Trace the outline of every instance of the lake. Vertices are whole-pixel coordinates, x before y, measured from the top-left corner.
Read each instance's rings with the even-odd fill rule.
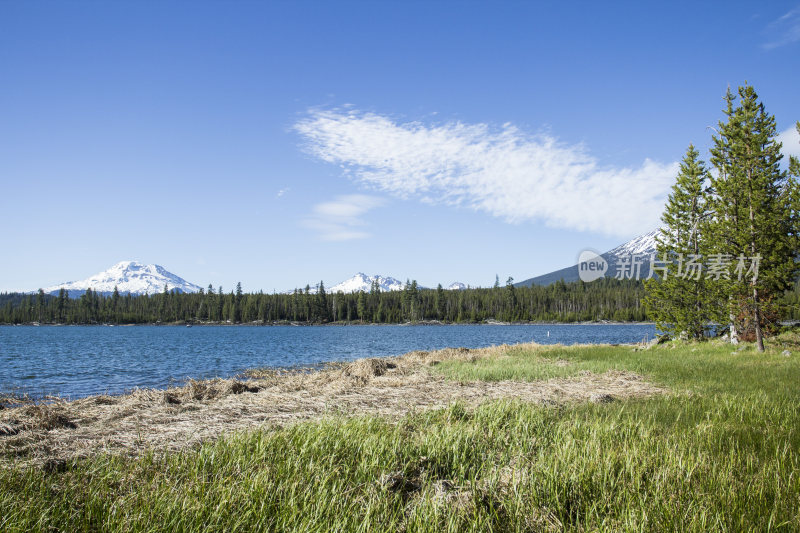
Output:
[[[451,347],[473,348],[527,342],[572,344],[581,343],[633,343],[653,338],[657,332],[654,325],[603,324],[575,325],[538,324],[534,325],[429,325],[299,326],[196,326],[191,328],[163,326],[44,326],[40,327],[0,326],[0,391],[30,394],[35,397],[51,394],[73,398],[102,393],[117,394],[135,388],[163,387],[178,384],[189,378],[231,377],[249,368],[310,366],[333,361],[348,361],[364,357],[399,355],[414,350],[430,350]]]

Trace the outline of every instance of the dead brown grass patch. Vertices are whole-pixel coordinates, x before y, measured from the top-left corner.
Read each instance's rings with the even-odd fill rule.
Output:
[[[396,418],[412,411],[444,406],[456,400],[472,405],[494,399],[516,399],[550,405],[579,401],[604,401],[657,394],[665,391],[646,382],[638,374],[618,371],[595,374],[586,371],[575,377],[535,382],[465,382],[449,381],[430,372],[430,367],[446,360],[474,361],[488,357],[507,357],[509,350],[521,347],[498,346],[476,350],[457,348],[430,352],[416,351],[399,357],[362,359],[348,364],[334,364],[317,371],[253,371],[247,380],[223,379],[191,381],[184,386],[163,390],[143,389],[119,396],[96,396],[70,401],[55,401],[0,410],[0,453],[17,461],[41,465],[93,455],[102,451],[138,455],[149,449],[157,452],[181,450],[218,437],[225,432],[257,428],[264,425],[281,426],[298,421],[318,418],[331,413],[350,415],[370,414]],[[538,349],[535,344],[523,347]]]

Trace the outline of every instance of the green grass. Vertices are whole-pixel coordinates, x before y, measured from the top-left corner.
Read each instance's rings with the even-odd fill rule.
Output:
[[[473,410],[456,403],[444,409],[410,415],[395,424],[375,417],[331,419],[234,435],[192,451],[160,457],[126,458],[101,456],[52,471],[15,468],[0,469],[0,531],[251,531],[258,530],[331,531],[549,531],[800,531],[800,352],[784,358],[777,349],[762,355],[749,348],[734,355],[729,345],[668,345],[636,353],[629,347],[576,347],[536,351],[517,349],[507,358],[440,364],[434,369],[454,379],[540,379],[613,369],[633,370],[673,390],[671,394],[640,400],[552,408],[507,401],[486,403]],[[566,367],[551,364],[560,359],[571,362]]]

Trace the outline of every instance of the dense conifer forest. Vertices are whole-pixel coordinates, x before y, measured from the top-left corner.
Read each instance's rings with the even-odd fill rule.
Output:
[[[307,287],[288,294],[243,293],[240,283],[235,290],[227,293],[221,288],[210,287],[201,293],[184,294],[167,291],[155,295],[135,296],[116,294],[105,296],[89,291],[76,300],[63,291],[59,296],[8,294],[0,295],[0,323],[27,323],[32,322],[74,324],[111,323],[173,323],[178,322],[253,323],[296,322],[319,323],[339,322],[364,323],[398,323],[435,320],[456,323],[478,322],[489,319],[504,321],[561,321],[602,320],[641,321],[647,318],[640,302],[644,296],[642,283],[636,281],[607,279],[588,284],[581,282],[570,283],[558,282],[546,287],[516,287],[510,282],[504,287],[450,291],[442,289],[419,289],[416,282],[408,282],[402,291],[382,292],[374,285],[371,291],[348,294],[326,292],[323,285],[318,292]]]
[[[403,291],[382,292],[375,286],[371,291],[348,294],[325,292],[323,285],[316,294],[307,287],[289,294],[243,293],[240,283],[234,291],[226,292],[210,287],[200,293],[186,294],[167,291],[154,295],[137,296],[114,294],[107,296],[88,291],[79,298],[70,298],[66,291],[56,296],[40,294],[0,294],[0,323],[84,324],[223,323],[266,324],[291,322],[308,323],[399,323],[425,321],[438,321],[450,323],[474,323],[492,319],[502,321],[545,321],[568,322],[601,320],[624,321],[643,321],[650,320],[643,305],[644,289],[642,282],[607,278],[590,283],[561,281],[548,286],[514,287],[510,280],[505,287],[484,288],[450,291],[442,289],[418,289],[416,282],[407,283]],[[785,318],[800,319],[800,289],[797,285],[784,296]]]

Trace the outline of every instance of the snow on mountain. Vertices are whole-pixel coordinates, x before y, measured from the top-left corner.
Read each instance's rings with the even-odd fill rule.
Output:
[[[349,293],[362,291],[369,292],[374,281],[377,281],[381,291],[398,291],[404,289],[404,283],[392,277],[384,277],[379,275],[369,276],[359,272],[349,279],[339,283],[329,288],[327,292],[340,292]]]
[[[370,292],[373,282],[377,280],[379,288],[382,292],[397,291],[403,290],[405,283],[391,277],[386,277],[379,275],[369,276],[363,273],[359,272],[352,277],[335,285],[325,288],[326,293],[335,293],[337,292],[350,293],[362,291],[366,292]],[[310,294],[316,294],[318,289],[317,285],[310,287]],[[293,290],[287,292],[292,294]]]
[[[650,272],[650,254],[656,253],[656,238],[661,230],[657,229],[632,239],[600,255],[608,262],[608,269],[605,277],[615,277],[619,265],[626,261],[630,264],[633,256],[639,256],[640,267],[638,274],[640,280],[646,278]],[[577,265],[576,265],[531,278],[516,284],[516,286],[549,285],[560,280],[571,282],[580,279]]]
[[[165,286],[171,291],[190,293],[198,292],[202,287],[191,283],[159,266],[154,264],[147,265],[134,261],[123,261],[106,270],[81,281],[75,281],[49,287],[43,289],[46,294],[56,294],[63,288],[69,292],[70,297],[80,297],[87,289],[110,296],[116,286],[120,294],[131,294],[136,295],[162,293]]]
[[[363,273],[359,272],[352,277],[335,285],[325,287],[325,291],[330,294],[338,292],[348,293],[359,292],[359,291],[370,292],[374,281],[377,281],[381,292],[400,291],[404,289],[406,283],[392,277],[386,277],[379,275],[369,276]],[[455,282],[445,288],[448,290],[463,290],[469,288],[466,284],[459,282]],[[309,293],[316,294],[318,289],[317,284],[309,288]],[[418,289],[425,289],[428,288],[418,284]],[[291,290],[286,293],[291,294],[295,290]]]
[[[661,230],[657,229],[633,239],[603,254],[618,257],[643,254],[650,254],[656,252],[656,238]]]

